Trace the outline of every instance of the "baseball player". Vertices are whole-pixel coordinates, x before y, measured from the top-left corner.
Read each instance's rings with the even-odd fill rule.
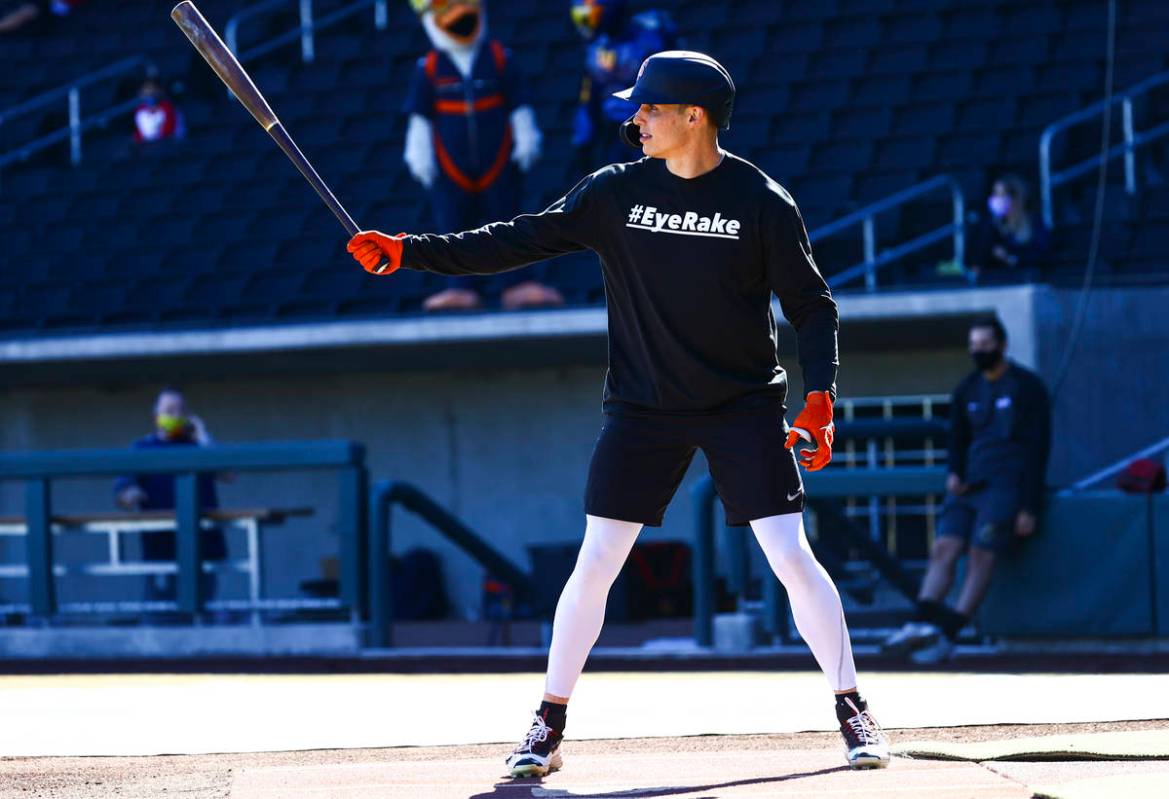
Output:
[[[370,272],[387,257],[387,273],[401,266],[453,275],[499,272],[564,253],[590,249],[600,255],[608,307],[609,363],[603,402],[604,415],[585,489],[586,528],[578,559],[556,607],[544,698],[527,735],[507,761],[512,776],[542,776],[560,767],[567,703],[602,626],[607,594],[643,525],[658,526],[697,448],[703,449],[730,524],[750,524],[771,566],[788,591],[796,625],[830,683],[850,766],[883,767],[889,762],[888,741],[858,691],[853,657],[838,591],[811,552],[802,523],[805,496],[793,447],[802,439],[813,446],[799,453],[804,469],[819,470],[832,456],[838,320],[836,305],[814,261],[801,215],[788,192],[756,167],[719,147],[718,130],[728,128],[736,89],[728,72],[710,56],[690,51],[664,51],[645,60],[633,87],[617,94],[639,106],[620,132],[647,156],[635,162],[609,165],[591,174],[543,212],[450,235],[391,235],[365,230],[352,238],[347,249]],[[806,394],[805,405],[789,431],[784,420],[787,380],[776,354],[776,323],[771,312],[772,291],[796,332]]]

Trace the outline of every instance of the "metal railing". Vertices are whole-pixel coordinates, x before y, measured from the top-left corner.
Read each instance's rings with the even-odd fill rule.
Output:
[[[1135,152],[1138,147],[1169,135],[1169,120],[1143,132],[1136,132],[1134,116],[1134,100],[1156,87],[1169,83],[1169,72],[1163,72],[1144,80],[1112,98],[1108,105],[1102,100],[1070,114],[1045,127],[1039,142],[1040,189],[1044,221],[1049,229],[1054,229],[1054,210],[1053,189],[1097,169],[1104,158],[1110,160],[1123,156],[1125,163],[1125,192],[1133,196],[1137,190]],[[1052,143],[1056,135],[1077,125],[1098,119],[1104,113],[1110,113],[1114,105],[1120,105],[1123,141],[1113,146],[1105,153],[1097,153],[1075,164],[1053,173],[1051,162]]]
[[[70,143],[70,159],[74,167],[82,162],[82,132],[95,126],[104,127],[114,117],[132,110],[140,102],[137,97],[96,111],[92,116],[84,117],[81,108],[81,90],[94,84],[118,77],[135,70],[145,70],[151,63],[145,56],[135,55],[89,73],[65,85],[41,94],[0,113],[0,126],[14,119],[45,108],[62,99],[66,99],[69,121],[67,126],[16,147],[0,155],[0,168],[12,163],[25,160],[36,153],[68,139]]]
[[[1089,489],[1108,479],[1121,473],[1133,460],[1148,458],[1153,458],[1169,451],[1169,437],[1131,454],[1105,468],[1083,478],[1077,481],[1070,486],[1060,491],[1060,495],[1068,495],[1078,493]]]
[[[367,644],[372,647],[388,647],[392,645],[392,586],[389,557],[392,550],[392,509],[398,505],[422,518],[436,531],[468,554],[492,576],[508,584],[514,590],[516,598],[529,602],[537,613],[547,615],[552,610],[545,604],[556,599],[541,596],[528,574],[495,549],[460,520],[416,487],[400,481],[383,481],[374,485],[370,492],[369,507],[370,537],[368,573],[370,622]]]
[[[953,239],[953,260],[961,266],[965,260],[965,201],[961,186],[951,175],[941,175],[901,191],[811,231],[808,236],[812,243],[837,234],[859,224],[863,238],[863,260],[858,263],[828,277],[827,282],[833,289],[863,276],[866,290],[873,291],[877,286],[877,272],[886,265],[949,237]],[[893,247],[877,252],[876,215],[921,197],[942,190],[949,190],[953,210],[951,222]]]
[[[336,472],[338,479],[338,526],[341,545],[340,600],[349,609],[352,623],[360,622],[367,604],[364,564],[368,531],[364,514],[367,483],[364,446],[348,441],[306,442],[220,445],[205,447],[178,447],[132,450],[77,450],[0,454],[0,480],[24,480],[25,488],[26,553],[29,583],[29,605],[34,616],[51,619],[59,610],[56,596],[53,530],[52,482],[65,478],[159,473],[175,475],[175,514],[178,611],[198,617],[204,609],[203,585],[198,577],[203,565],[199,542],[200,520],[198,475],[219,472],[312,470],[326,469]]]
[[[297,0],[300,26],[292,30],[265,40],[241,52],[239,42],[240,28],[243,23],[289,9],[290,0],[265,0],[242,10],[231,17],[225,25],[224,38],[228,47],[241,61],[265,55],[287,44],[299,41],[303,63],[312,63],[315,58],[315,32],[328,28],[369,7],[373,6],[375,26],[379,30],[385,30],[388,24],[388,8],[386,0],[357,0],[318,17],[314,14],[314,0]]]
[[[944,490],[945,467],[902,467],[852,470],[836,469],[804,474],[803,478],[814,509],[824,499],[864,495],[889,496],[940,493]],[[698,646],[707,647],[713,645],[713,617],[715,610],[715,533],[714,510],[717,497],[711,477],[704,477],[695,484],[691,494],[695,510],[696,526],[693,544],[694,639]],[[904,572],[895,559],[853,526],[846,524],[840,528],[849,538],[848,542],[876,567],[886,579],[903,593],[912,596],[918,587]],[[788,636],[785,594],[777,579],[771,576],[763,580],[764,603],[763,628],[777,639],[786,640]]]

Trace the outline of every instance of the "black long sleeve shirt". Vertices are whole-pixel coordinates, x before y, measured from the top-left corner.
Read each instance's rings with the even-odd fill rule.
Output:
[[[1023,509],[1035,513],[1042,507],[1051,435],[1050,403],[1046,389],[1037,375],[1011,362],[1003,375],[995,381],[988,381],[980,371],[974,371],[957,386],[951,401],[950,440],[948,448],[949,469],[969,484],[1013,483],[1019,487]]]
[[[565,253],[589,249],[600,255],[608,307],[609,367],[603,396],[606,412],[701,413],[784,400],[788,381],[776,355],[776,324],[769,301],[773,291],[796,332],[806,391],[828,390],[835,396],[838,318],[836,305],[815,263],[802,219],[790,194],[755,166],[728,153],[716,168],[690,180],[673,175],[659,158],[612,165],[592,173],[546,211],[456,234],[408,236],[404,243],[403,266],[449,275],[492,274]]]

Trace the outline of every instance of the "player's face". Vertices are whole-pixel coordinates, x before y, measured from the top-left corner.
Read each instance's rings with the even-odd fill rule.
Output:
[[[689,122],[688,110],[692,107],[678,104],[642,104],[634,117],[634,121],[640,129],[643,152],[647,156],[665,158],[685,147],[694,134],[695,126]]]

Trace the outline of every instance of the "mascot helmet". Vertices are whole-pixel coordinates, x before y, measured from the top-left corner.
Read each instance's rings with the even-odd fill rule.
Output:
[[[410,0],[412,8],[420,16],[431,15],[435,24],[458,44],[469,45],[475,42],[479,35],[482,23],[481,0]]]
[[[571,7],[571,18],[580,35],[587,40],[593,40],[600,32],[611,32],[619,23],[624,16],[627,4],[626,0],[574,0]]]

